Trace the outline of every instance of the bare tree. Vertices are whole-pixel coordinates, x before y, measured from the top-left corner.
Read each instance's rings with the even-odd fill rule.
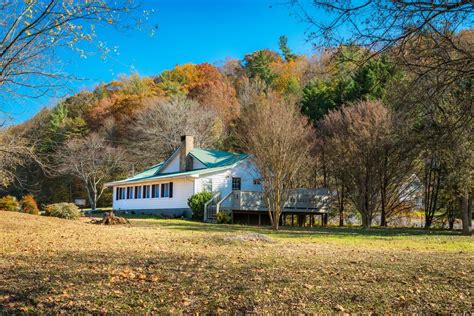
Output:
[[[411,89],[411,92],[402,99],[395,98],[400,115],[403,115],[404,126],[410,130],[413,145],[420,147],[420,158],[424,163],[419,173],[419,178],[423,180],[425,192],[424,196],[426,221],[428,227],[438,211],[443,207],[443,203],[439,199],[447,189],[451,197],[444,196],[443,200],[451,201],[462,200],[462,205],[469,205],[468,199],[472,199],[474,188],[473,159],[474,155],[473,126],[474,112],[472,93],[472,78],[450,84],[448,89],[439,94],[433,91],[438,88],[432,82],[444,82],[444,77],[435,76],[431,77],[427,76]],[[472,234],[472,214],[470,218],[468,207],[463,207],[461,211],[464,229],[463,233],[467,235]]]
[[[324,146],[326,147],[325,156],[328,165],[331,166],[330,171],[340,184],[338,186],[347,192],[347,197],[361,214],[363,227],[369,228],[377,212],[380,192],[379,182],[383,160],[383,145],[390,132],[392,124],[390,112],[379,102],[361,101],[340,110],[335,110],[326,115],[318,126],[323,139]]]
[[[420,77],[432,72],[443,72],[450,75],[451,79],[473,75],[473,53],[471,45],[455,34],[472,28],[474,19],[474,6],[472,1],[466,0],[449,1],[441,0],[433,1],[383,0],[379,1],[327,0],[312,0],[309,5],[305,2],[297,0],[290,0],[290,4],[295,8],[301,19],[313,27],[309,38],[327,47],[332,47],[342,45],[359,45],[367,48],[367,58],[371,58],[383,52],[389,52],[396,57],[397,62],[409,68]]]
[[[302,116],[294,102],[270,94],[267,98],[261,99],[245,108],[240,119],[240,127],[236,136],[237,142],[243,150],[249,153],[261,174],[264,197],[269,210],[269,214],[272,226],[276,231],[279,227],[279,221],[290,189],[296,188],[303,183],[310,174],[312,160],[310,156],[314,134],[313,130],[306,118]]]
[[[122,0],[116,1],[96,0],[86,1],[72,0],[31,0],[27,1],[5,0],[0,2],[0,91],[9,96],[20,96],[39,97],[45,94],[53,87],[57,86],[60,79],[68,78],[67,75],[59,70],[57,52],[58,48],[68,48],[76,51],[81,55],[87,54],[91,48],[106,55],[111,50],[104,43],[96,40],[96,30],[98,26],[107,27],[127,28],[128,26],[142,24],[139,16],[131,15],[140,6],[133,0]],[[139,15],[149,15],[148,11],[141,11]]]
[[[196,145],[203,148],[210,147],[216,144],[219,139],[222,129],[215,115],[211,110],[202,108],[197,101],[190,100],[184,97],[176,97],[168,100],[156,99],[149,100],[146,108],[139,114],[130,127],[130,135],[129,139],[131,151],[134,157],[139,157],[141,164],[152,164],[165,157],[180,145],[180,136],[186,134],[194,135],[195,139]]]
[[[21,166],[25,166],[32,161],[36,161],[39,162],[34,152],[34,147],[22,138],[13,134],[7,129],[0,129],[0,188],[6,187],[12,183],[16,183],[20,185],[23,183],[23,179],[16,174],[16,169]]]
[[[104,183],[120,170],[124,159],[124,154],[122,150],[113,147],[105,141],[103,137],[98,134],[92,134],[82,139],[73,139],[68,142],[64,148],[58,150],[56,154],[56,159],[58,163],[58,172],[63,174],[75,176],[81,181],[87,193],[89,202],[92,209],[96,209],[97,203],[105,190]]]
[[[121,0],[117,1],[95,0],[86,1],[72,0],[30,0],[26,1],[4,0],[0,2],[0,96],[11,102],[11,97],[41,97],[64,83],[64,79],[71,79],[71,76],[61,71],[60,60],[57,54],[58,49],[71,49],[83,57],[92,51],[99,52],[104,56],[110,52],[110,48],[104,43],[96,39],[96,30],[98,26],[125,29],[132,25],[137,27],[143,24],[141,18],[146,18],[151,12],[141,10],[139,14],[134,14],[140,6],[135,0]],[[11,181],[14,177],[13,169],[34,157],[32,147],[25,144],[16,137],[15,142],[3,136],[0,139],[0,172],[3,182]],[[4,111],[0,104],[0,115]]]
[[[419,150],[415,144],[416,142],[412,137],[410,138],[400,126],[404,124],[400,117],[396,116],[391,109],[390,114],[391,124],[387,126],[386,135],[381,141],[380,145],[382,149],[381,155],[379,179],[379,190],[380,226],[387,226],[389,220],[412,209],[414,197],[421,187],[417,177],[415,175],[417,157]]]

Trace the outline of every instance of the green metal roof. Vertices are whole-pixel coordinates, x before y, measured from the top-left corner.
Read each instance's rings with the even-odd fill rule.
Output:
[[[248,157],[248,154],[240,154],[223,151],[217,150],[211,150],[195,148],[190,151],[190,154],[201,162],[208,168],[227,166],[231,165]]]
[[[144,170],[144,171],[133,176],[125,180],[135,180],[144,178],[155,175],[158,170],[160,169],[163,164],[163,162],[161,162],[157,164]]]
[[[180,172],[166,173],[159,173],[165,162],[161,162],[129,178],[123,180],[111,182],[107,185],[116,185],[161,179],[171,177],[191,176],[194,175],[211,173],[227,169],[236,163],[248,157],[248,154],[240,154],[217,150],[208,150],[195,148],[190,151],[191,155],[205,165],[206,168]]]
[[[211,173],[228,169],[231,166],[224,166],[222,167],[210,168],[194,170],[181,172],[177,172],[147,176],[139,178],[136,176],[122,180],[109,183],[106,185],[117,185],[134,183],[139,182],[157,180],[166,178],[170,178],[186,176],[190,176],[194,175]]]

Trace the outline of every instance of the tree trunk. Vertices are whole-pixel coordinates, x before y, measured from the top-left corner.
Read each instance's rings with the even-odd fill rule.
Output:
[[[432,182],[431,178],[432,174],[432,160],[430,161],[430,165],[428,168],[425,163],[425,188],[424,192],[425,216],[425,223],[424,227],[428,229],[431,225],[432,219],[431,212],[431,210]]]
[[[85,187],[87,192],[87,196],[92,210],[96,208],[93,208],[94,200],[93,196],[89,187],[88,183],[86,181]]]
[[[381,194],[381,211],[380,226],[383,227],[387,227],[386,210],[386,198],[385,191],[382,191]]]
[[[366,229],[370,228],[371,224],[371,222],[369,214],[370,205],[369,198],[369,172],[368,163],[366,163],[364,190],[363,203],[363,227]]]
[[[369,212],[364,212],[362,215],[362,225],[364,229],[369,229],[371,225],[371,222],[370,217],[368,213]]]
[[[339,202],[339,227],[343,227],[344,225],[344,188],[345,187],[341,186]]]
[[[279,230],[279,220],[281,212],[278,210],[279,211],[275,211],[273,221],[273,229],[275,230]]]
[[[452,230],[454,228],[455,216],[455,207],[452,202],[449,202],[447,208],[447,214],[448,224],[449,230]]]
[[[454,222],[455,222],[454,218],[450,218],[448,221],[448,224],[449,230],[453,230],[454,226]]]
[[[269,215],[272,228],[272,229],[277,230],[279,229],[279,219],[281,215],[281,209],[279,205],[279,200],[280,202],[281,197],[277,197],[278,193],[272,198],[268,197],[267,199],[267,203],[269,211]]]
[[[386,209],[382,209],[381,216],[381,221],[380,226],[383,227],[387,227],[386,215],[385,210]]]
[[[438,197],[441,183],[441,171],[438,166],[435,166],[432,161],[430,164],[427,179],[425,182],[425,228],[430,228],[433,222],[434,216],[436,212],[437,208]]]
[[[380,225],[381,227],[385,227],[387,226],[387,222],[386,217],[387,217],[386,210],[386,205],[387,185],[387,175],[388,155],[386,151],[384,153],[384,162],[382,176],[382,180],[380,192],[381,196],[381,218]]]
[[[424,228],[430,228],[432,224],[432,217],[428,216],[425,216],[425,223]]]
[[[366,190],[364,198],[364,213],[363,220],[364,218],[363,225],[365,229],[370,228],[371,224],[370,216],[369,211],[369,206],[370,208],[369,202],[369,198],[367,190]]]
[[[327,178],[327,173],[325,157],[324,146],[321,149],[322,164],[323,178],[323,185],[324,187],[328,187]]]
[[[91,208],[92,210],[96,210],[97,198],[97,192],[96,188],[93,188],[93,194],[91,204]]]
[[[462,230],[462,234],[466,236],[471,236],[473,235],[472,222],[472,207],[470,206],[471,202],[470,197],[469,199],[469,195],[467,192],[462,196],[461,200]]]

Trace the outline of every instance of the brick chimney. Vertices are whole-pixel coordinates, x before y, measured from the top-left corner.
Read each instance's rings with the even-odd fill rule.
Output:
[[[182,137],[181,135],[180,157],[180,171],[192,170],[192,165],[190,166],[192,162],[192,160],[190,164],[188,157],[188,153],[193,149],[194,145],[194,140],[193,136],[187,135],[183,135]]]

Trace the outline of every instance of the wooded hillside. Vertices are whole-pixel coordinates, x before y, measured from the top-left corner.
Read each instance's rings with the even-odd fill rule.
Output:
[[[240,151],[236,138],[243,115],[252,115],[251,105],[273,98],[296,104],[315,127],[313,156],[314,170],[308,173],[309,183],[314,186],[327,186],[339,194],[333,208],[342,224],[347,213],[358,211],[367,225],[381,216],[380,224],[385,225],[399,214],[415,208],[408,201],[418,191],[422,190],[428,226],[435,222],[452,224],[455,218],[460,216],[459,190],[473,190],[472,173],[472,77],[461,76],[447,84],[446,93],[427,98],[430,87],[440,77],[428,75],[420,80],[410,67],[396,61],[398,56],[389,51],[366,60],[368,50],[354,46],[340,46],[322,51],[311,57],[294,54],[288,46],[286,38],[280,37],[280,51],[262,50],[247,54],[241,61],[231,59],[218,66],[207,63],[178,65],[153,77],[142,77],[136,73],[109,83],[101,83],[92,91],[83,91],[65,99],[52,108],[45,108],[29,121],[9,129],[4,137],[14,137],[31,145],[42,165],[32,161],[16,164],[5,186],[5,193],[21,196],[28,192],[34,194],[41,204],[87,198],[80,178],[71,176],[73,172],[64,166],[64,156],[77,140],[99,137],[121,157],[110,173],[101,178],[101,182],[128,176],[161,161],[178,145],[180,135],[187,133],[195,135],[197,146]],[[472,30],[455,37],[472,50]],[[108,207],[111,203],[110,192],[105,192],[98,205]],[[419,37],[413,41],[425,41],[428,46],[432,38]]]

